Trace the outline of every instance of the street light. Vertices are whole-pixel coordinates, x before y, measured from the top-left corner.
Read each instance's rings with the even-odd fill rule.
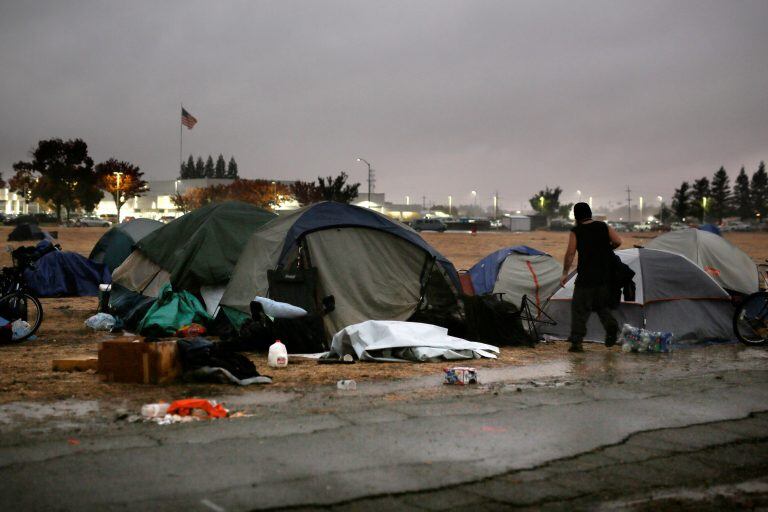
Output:
[[[477,204],[477,191],[473,190],[471,192],[473,199],[474,210],[476,210]],[[473,214],[475,213],[474,211]]]
[[[121,177],[124,173],[115,171],[117,172],[112,173],[116,176],[116,201],[117,219],[117,223],[120,224],[120,197],[121,185],[120,181]]]
[[[660,204],[660,215],[659,213],[661,227],[662,226],[664,225],[663,219],[664,207],[663,198],[660,194],[657,198],[659,200]]]
[[[448,196],[449,212],[449,216],[452,216],[452,196],[450,195]]]
[[[642,223],[643,215],[643,198],[641,195],[639,198],[639,203],[640,217]]]
[[[410,205],[410,196],[408,195],[407,194],[405,198],[406,200],[406,205]]]
[[[581,202],[582,192],[581,190],[577,190],[578,200],[578,202]]]
[[[362,162],[366,164],[368,168],[368,206],[370,209],[372,184],[375,182],[374,175],[374,171],[370,163],[366,159],[359,157],[355,160],[358,162]]]
[[[701,219],[702,225],[705,221],[705,217],[708,200],[708,198],[703,196],[702,201],[702,215]]]

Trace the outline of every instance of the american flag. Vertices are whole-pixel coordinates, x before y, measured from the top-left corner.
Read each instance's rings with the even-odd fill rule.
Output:
[[[188,112],[182,107],[181,112],[181,124],[185,126],[190,130],[194,127],[198,120]]]

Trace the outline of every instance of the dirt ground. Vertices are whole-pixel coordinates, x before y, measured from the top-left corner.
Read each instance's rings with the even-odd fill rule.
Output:
[[[93,372],[52,372],[51,360],[63,358],[96,357],[98,341],[113,339],[118,335],[91,332],[82,322],[97,311],[97,298],[43,299],[45,318],[37,338],[17,345],[0,346],[0,404],[21,400],[47,401],[71,398],[84,399],[127,399],[136,403],[161,400],[168,401],[182,397],[215,395],[223,392],[222,385],[178,384],[155,386],[101,382]],[[390,363],[386,364],[360,363],[352,365],[319,365],[310,360],[293,358],[287,369],[274,370],[267,367],[265,354],[249,354],[259,370],[274,377],[272,388],[299,390],[318,385],[333,385],[338,379],[385,380],[439,374],[447,363]],[[455,263],[457,269],[466,269],[488,253],[505,246],[525,244],[547,252],[562,260],[568,233],[539,231],[530,233],[425,233],[424,238]],[[498,360],[475,360],[470,363],[478,368],[522,365],[554,359],[563,355],[567,346],[563,343],[550,343],[531,348],[503,348]],[[59,242],[64,250],[75,251],[87,256],[98,238],[105,232],[105,228],[52,228],[59,231]],[[757,261],[768,260],[768,233],[733,233],[725,236]],[[623,234],[625,248],[646,243],[654,234]],[[10,255],[4,251],[0,255],[0,265],[10,265]],[[227,387],[227,393],[246,393],[255,390]],[[0,237],[5,240],[12,227],[0,227]],[[586,349],[597,351],[608,350],[601,346],[589,345]]]

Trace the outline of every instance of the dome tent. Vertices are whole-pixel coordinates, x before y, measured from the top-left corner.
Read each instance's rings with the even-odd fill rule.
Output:
[[[631,302],[623,301],[613,313],[620,326],[624,323],[654,331],[672,332],[676,340],[689,342],[713,340],[729,340],[733,338],[732,323],[733,308],[728,294],[706,273],[685,257],[670,252],[651,249],[628,249],[615,252],[635,273],[634,280],[636,287],[635,300]],[[566,285],[555,292],[545,310],[558,325],[544,327],[541,331],[566,339],[570,333],[571,303],[576,273],[572,273]],[[585,340],[603,342],[606,333],[594,313],[589,319]]]
[[[659,236],[645,246],[650,249],[664,250],[684,256],[709,273],[717,283],[727,290],[743,294],[748,294],[758,291],[759,281],[757,266],[748,255],[722,237],[712,233],[698,229],[677,230]]]
[[[372,210],[334,202],[323,202],[307,206],[277,219],[253,233],[241,255],[221,302],[235,322],[249,311],[249,305],[255,296],[269,296],[268,272],[275,269],[316,268],[318,296],[334,295],[335,309],[324,317],[326,331],[331,334],[347,326],[367,320],[408,320],[419,310],[431,306],[446,311],[457,305],[458,276],[453,265],[410,228]]]
[[[242,202],[231,201],[208,205],[186,214],[147,235],[138,242],[134,251],[113,273],[113,285],[110,301],[110,308],[131,323],[139,309],[152,302],[164,284],[170,282],[175,290],[184,290],[200,294],[207,288],[223,287],[229,281],[235,264],[250,235],[258,228],[277,216],[273,213]]]
[[[519,307],[522,301],[522,297],[526,295],[538,305],[542,305],[559,286],[559,279],[562,273],[562,266],[550,255],[527,246],[520,245],[501,249],[487,256],[474,265],[468,272],[470,276],[475,293],[480,294],[503,293],[502,299]]]
[[[112,273],[131,254],[137,242],[157,229],[165,225],[161,222],[149,219],[138,218],[118,225],[111,228],[97,241],[88,258],[94,262],[104,264]]]

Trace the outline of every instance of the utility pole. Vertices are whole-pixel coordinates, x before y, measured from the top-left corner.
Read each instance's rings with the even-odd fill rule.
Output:
[[[628,210],[627,221],[629,222],[631,219],[631,191],[629,185],[628,185],[626,190],[627,194],[627,201],[628,207],[627,205]]]
[[[498,190],[496,190],[494,196],[493,207],[494,205],[494,219],[498,219]]]

